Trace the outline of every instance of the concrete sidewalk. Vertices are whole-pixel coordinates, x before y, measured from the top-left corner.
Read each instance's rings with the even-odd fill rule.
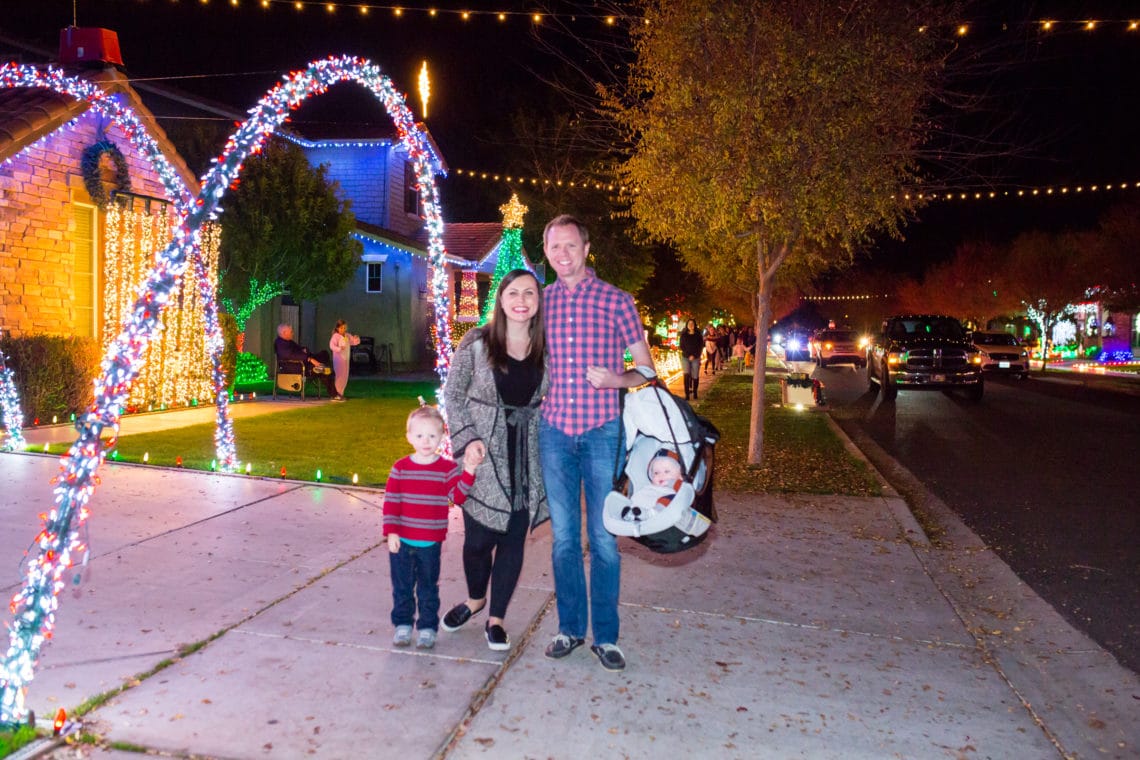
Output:
[[[506,654],[487,650],[480,616],[429,651],[392,648],[387,554],[379,536],[381,492],[124,465],[108,465],[90,507],[91,558],[78,584],[61,595],[56,632],[27,691],[28,703],[41,717],[126,686],[82,721],[102,738],[178,757],[256,758],[473,757],[638,758],[681,756],[737,758],[1136,757],[1140,744],[1138,677],[1068,626],[959,523],[946,548],[929,547],[901,499],[717,494],[721,518],[708,542],[689,552],[663,558],[623,539],[622,644],[630,663],[625,673],[608,674],[585,648],[563,661],[547,661],[542,650],[557,630],[550,574],[548,525],[531,535],[523,578],[506,620],[514,645]],[[0,555],[12,561],[9,595],[19,586],[14,566],[39,526],[37,514],[49,508],[58,459],[36,454],[2,454],[0,458]],[[456,511],[443,555],[443,609],[465,597],[460,558],[462,523]],[[123,750],[67,747],[53,756],[138,757]]]

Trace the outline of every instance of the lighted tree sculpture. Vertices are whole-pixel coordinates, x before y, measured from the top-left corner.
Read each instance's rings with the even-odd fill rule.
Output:
[[[508,203],[500,207],[503,218],[503,234],[489,292],[490,294],[484,307],[481,324],[486,323],[493,314],[495,302],[494,296],[503,277],[512,270],[529,268],[522,252],[522,229],[527,207],[521,203],[516,193],[513,193]]]

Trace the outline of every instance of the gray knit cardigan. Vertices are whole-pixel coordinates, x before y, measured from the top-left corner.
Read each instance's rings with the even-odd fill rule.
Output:
[[[488,455],[476,470],[474,484],[461,508],[479,523],[494,531],[506,533],[511,510],[506,414],[510,411],[499,399],[492,366],[485,353],[482,328],[474,328],[467,333],[453,354],[444,391],[453,455],[459,462],[467,445],[474,440],[483,440]],[[522,411],[527,420],[527,465],[529,481],[526,501],[531,529],[550,518],[541,469],[538,445],[539,404],[549,388],[549,370],[546,369],[528,408]]]

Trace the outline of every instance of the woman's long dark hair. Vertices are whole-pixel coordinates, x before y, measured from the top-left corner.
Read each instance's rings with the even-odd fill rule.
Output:
[[[507,318],[501,302],[503,292],[513,281],[524,275],[535,280],[538,299],[538,307],[535,314],[531,319],[529,330],[530,347],[526,360],[542,370],[544,361],[545,335],[543,320],[543,302],[542,289],[535,275],[526,269],[515,269],[504,275],[495,296],[495,306],[492,319],[482,331],[488,357],[493,366],[502,372],[506,372],[508,364],[507,337]]]

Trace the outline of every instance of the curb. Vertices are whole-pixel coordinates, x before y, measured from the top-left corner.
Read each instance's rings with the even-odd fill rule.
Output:
[[[828,410],[824,410],[826,419],[830,428],[850,454],[864,463],[872,473],[882,488],[884,501],[899,524],[905,539],[909,542],[927,548],[931,547],[931,542],[905,500],[886,479],[865,454],[835,421]]]

